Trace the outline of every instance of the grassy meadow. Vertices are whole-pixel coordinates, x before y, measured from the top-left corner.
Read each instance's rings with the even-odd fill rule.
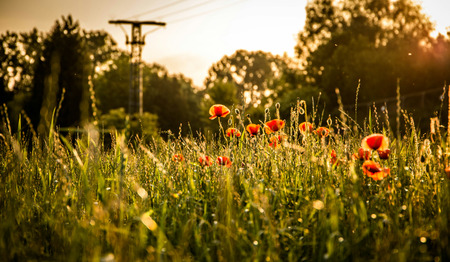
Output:
[[[173,134],[166,139],[145,137],[128,140],[125,132],[111,132],[111,144],[103,142],[104,134],[94,126],[88,126],[79,134],[63,135],[54,127],[47,137],[37,137],[31,132],[10,133],[11,128],[5,120],[0,139],[0,256],[7,261],[292,261],[449,261],[450,180],[445,172],[449,155],[447,131],[434,118],[428,132],[419,132],[410,116],[404,113],[396,119],[384,114],[369,113],[364,125],[359,125],[348,116],[334,119],[322,117],[316,108],[306,108],[306,103],[298,102],[286,120],[279,116],[278,109],[266,110],[265,119],[251,119],[260,129],[253,137],[246,129],[250,121],[244,113],[234,109],[225,117],[216,117],[217,130],[210,139],[206,135],[183,137]],[[359,154],[363,139],[372,134],[379,134],[390,142],[388,156],[369,150],[368,156]],[[283,119],[283,126],[272,127],[265,124],[274,119]],[[380,167],[374,169],[362,168],[369,158]],[[315,126],[311,130],[298,128],[306,120]],[[395,121],[401,123],[402,134],[398,136]],[[380,179],[371,178],[371,173],[384,174]],[[234,135],[227,131],[230,126],[238,129]],[[324,127],[331,132],[316,132],[318,127]]]

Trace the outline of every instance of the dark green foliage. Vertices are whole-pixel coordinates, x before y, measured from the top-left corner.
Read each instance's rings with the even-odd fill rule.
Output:
[[[115,129],[120,133],[126,133],[128,139],[133,139],[136,135],[144,139],[150,139],[154,137],[158,136],[158,119],[156,115],[145,112],[141,116],[137,114],[130,116],[127,115],[124,108],[119,108],[115,109],[111,109],[108,114],[104,114],[100,116],[99,126],[106,131],[106,130],[110,130],[112,133]]]
[[[401,94],[412,99],[412,104],[416,105],[426,98],[427,110],[416,111],[415,116],[419,118],[430,117],[438,109],[439,103],[428,99],[425,94],[431,93],[442,88],[445,83],[450,83],[449,59],[450,51],[450,41],[442,36],[431,38],[432,25],[430,21],[423,13],[419,5],[410,0],[390,1],[369,0],[345,1],[338,5],[333,0],[317,0],[309,2],[306,8],[307,17],[304,29],[299,34],[299,40],[296,48],[298,56],[304,60],[307,73],[306,80],[330,97],[330,103],[328,109],[337,113],[337,97],[334,89],[339,88],[343,105],[350,109],[354,104],[357,85],[360,80],[360,86],[358,102],[369,105],[373,102],[380,104],[385,101],[393,106],[396,94],[397,79],[401,80]],[[417,106],[406,106],[405,109],[413,111]]]
[[[84,66],[87,54],[84,52],[81,31],[78,22],[73,21],[72,16],[62,17],[62,22],[57,21],[49,36],[44,41],[43,59],[38,61],[33,87],[33,92],[27,109],[27,113],[32,120],[34,126],[38,126],[41,119],[41,115],[44,114],[44,121],[48,121],[48,116],[52,114],[53,109],[57,107],[58,102],[62,100],[59,116],[57,120],[57,124],[64,127],[75,126],[80,124],[80,105],[83,94],[83,81],[86,81],[87,77]],[[44,96],[50,100],[44,103]],[[63,96],[63,89],[66,91]],[[48,126],[48,123],[44,124]]]
[[[92,112],[90,108],[88,79],[94,77],[95,67],[106,62],[113,57],[115,44],[107,33],[100,31],[85,32],[81,30],[78,23],[69,15],[56,22],[51,32],[45,35],[35,29],[28,33],[17,34],[8,32],[1,36],[0,56],[2,63],[0,69],[0,75],[2,79],[0,86],[0,104],[7,103],[10,110],[12,123],[17,123],[18,116],[24,109],[30,121],[35,130],[44,133],[48,132],[50,123],[53,113],[57,113],[56,125],[67,127],[81,125],[88,121]]]
[[[95,95],[97,100],[97,106],[101,113],[105,114],[109,112],[113,109],[121,108],[128,108],[129,78],[129,72],[130,68],[129,61],[129,55],[123,52],[121,52],[119,56],[115,59],[113,64],[108,69],[103,71],[94,79],[93,83],[95,91]]]
[[[0,36],[0,42],[2,43],[0,47],[0,59],[1,63],[0,70],[0,104],[5,104],[8,106],[13,129],[17,126],[18,116],[29,100],[31,94],[33,89],[33,83],[35,75],[36,65],[41,58],[43,50],[42,42],[43,40],[43,34],[34,29],[29,32],[20,34],[11,32],[7,32]]]
[[[0,36],[0,41],[2,44],[0,47],[0,59],[1,63],[0,70],[0,76],[2,80],[0,83],[0,104],[6,103],[12,100],[17,93],[28,93],[31,91],[33,78],[35,74],[35,66],[40,59],[42,54],[42,41],[43,35],[35,29],[34,29],[27,33],[21,33],[7,32],[3,35]]]
[[[208,88],[206,92],[210,99],[210,103],[209,106],[214,105],[212,104],[236,105],[240,104],[240,100],[238,98],[238,89],[234,83],[232,82],[216,82],[212,87]]]
[[[179,133],[181,127],[182,134],[186,135],[191,132],[189,126],[195,131],[201,129],[200,118],[200,107],[202,100],[200,93],[193,88],[192,81],[180,74],[176,75],[170,75],[164,67],[154,65],[143,72],[147,72],[144,81],[144,108],[150,112],[158,115],[158,121],[161,131],[170,131],[175,134]]]
[[[193,88],[191,80],[187,79],[181,75],[170,75],[165,68],[156,64],[151,65],[144,65],[143,70],[144,102],[143,100],[144,111],[149,112],[158,116],[158,125],[161,131],[170,131],[175,134],[179,133],[180,123],[183,127],[183,134],[189,132],[188,126],[191,125],[192,130],[197,130],[201,127],[199,117],[199,109],[201,102],[201,95]],[[99,101],[99,110],[104,113],[122,107],[127,109],[128,101],[129,79],[129,57],[123,53],[113,63],[108,70],[103,72],[94,82],[96,97]]]

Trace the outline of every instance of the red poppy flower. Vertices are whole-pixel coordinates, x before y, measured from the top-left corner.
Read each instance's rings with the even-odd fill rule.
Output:
[[[371,156],[371,152],[370,150],[366,150],[363,148],[359,148],[358,151],[358,156],[359,160],[369,160]]]
[[[249,136],[254,136],[258,134],[260,126],[261,125],[253,124],[249,124],[249,126],[248,124],[246,128],[247,132],[251,135]]]
[[[200,165],[204,167],[205,166],[210,166],[212,163],[212,161],[210,157],[206,155],[199,157],[198,162],[199,160]]]
[[[336,151],[333,149],[330,154],[330,161],[332,165],[336,164],[337,166],[339,162],[338,161]]]
[[[299,125],[299,129],[302,133],[309,132],[313,132],[313,125],[309,122],[304,122]]]
[[[318,128],[314,131],[320,138],[323,137],[327,137],[329,135],[330,131],[328,128],[324,127],[320,127]]]
[[[450,179],[450,166],[445,167],[445,170],[444,170],[448,178]]]
[[[370,160],[366,160],[363,164],[362,167],[364,174],[376,181],[379,180],[381,180],[387,176],[390,172],[389,168],[381,168],[380,164]]]
[[[389,141],[387,137],[381,134],[373,134],[366,137],[362,140],[361,147],[366,150],[384,150],[388,149],[389,143]]]
[[[172,157],[172,161],[176,162],[180,162],[184,161],[184,158],[182,154],[174,154]]]
[[[213,120],[214,119],[218,117],[223,117],[227,116],[230,112],[230,110],[225,106],[220,104],[216,104],[216,105],[211,106],[209,110],[209,114],[212,116],[209,119]]]
[[[231,160],[228,157],[224,156],[219,156],[217,159],[217,163],[220,165],[227,166],[225,167],[230,167],[232,164]]]
[[[240,131],[238,129],[234,128],[228,128],[226,131],[226,136],[229,137],[240,137],[241,135]]]
[[[282,129],[285,125],[285,121],[278,119],[273,119],[273,120],[266,122],[264,125],[265,130],[267,134],[272,134],[270,133],[276,132]]]
[[[275,148],[285,140],[286,136],[284,135],[278,135],[270,137],[270,141],[269,146],[273,148]]]
[[[389,158],[390,153],[390,149],[387,149],[383,150],[377,150],[378,154],[380,158],[380,159],[384,159],[384,160]]]

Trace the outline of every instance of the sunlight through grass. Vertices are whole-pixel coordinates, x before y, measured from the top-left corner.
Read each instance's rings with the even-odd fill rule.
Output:
[[[57,132],[51,132],[47,139],[40,139],[29,134],[4,132],[0,137],[0,206],[0,251],[6,260],[89,260],[96,261],[181,260],[208,261],[272,260],[295,261],[347,260],[402,261],[418,260],[444,261],[449,258],[448,239],[449,234],[450,196],[448,173],[448,149],[445,131],[433,125],[433,132],[422,134],[415,130],[413,120],[405,116],[405,134],[397,139],[383,121],[365,126],[349,126],[352,121],[328,120],[326,127],[313,115],[306,116],[306,109],[299,103],[286,123],[275,112],[276,119],[266,119],[263,125],[245,125],[240,114],[234,117],[242,123],[231,123],[230,128],[220,126],[216,139],[186,137],[128,141],[123,134],[113,133],[111,146],[104,145],[100,133],[91,125],[80,138],[63,137]],[[223,111],[212,110],[212,116],[221,117]]]

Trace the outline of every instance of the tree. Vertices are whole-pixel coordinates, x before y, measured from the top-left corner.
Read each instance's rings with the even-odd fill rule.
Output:
[[[109,112],[113,109],[122,108],[128,108],[129,78],[129,72],[130,68],[129,61],[129,55],[121,51],[117,58],[113,59],[111,65],[98,73],[94,79],[93,82],[97,104],[100,114],[105,114]]]
[[[29,79],[31,83],[30,94],[25,109],[32,122],[33,126],[38,128],[39,132],[43,133],[47,132],[52,118],[56,116],[55,124],[64,127],[78,126],[89,120],[89,79],[93,76],[96,66],[107,61],[114,51],[114,41],[107,33],[100,31],[87,32],[82,30],[77,22],[69,15],[56,22],[52,30],[43,39],[41,52],[34,68],[34,75]],[[36,32],[32,34],[31,39],[39,39]]]
[[[299,34],[296,49],[298,57],[304,61],[304,66],[307,73],[306,81],[330,96],[331,107],[337,108],[335,89],[339,88],[343,103],[347,105],[355,104],[356,89],[360,80],[359,102],[369,102],[395,96],[397,78],[401,78],[401,86],[403,94],[435,89],[450,79],[448,75],[443,77],[445,69],[440,67],[438,75],[429,71],[427,67],[437,62],[430,51],[433,47],[434,40],[429,37],[433,27],[426,15],[422,13],[420,6],[409,0],[365,0],[349,1],[315,0],[308,3],[306,10],[307,17],[304,29]]]
[[[17,125],[18,117],[27,101],[33,88],[33,81],[35,74],[35,69],[37,62],[41,59],[42,53],[42,48],[43,34],[34,29],[29,32],[23,33],[6,32],[5,34],[0,36],[0,59],[1,63],[0,68],[0,105],[5,104],[8,106],[9,117],[13,130]]]
[[[97,118],[97,112],[93,110],[91,111],[90,102],[95,105],[95,98],[93,99],[94,92],[92,83],[94,78],[102,71],[113,63],[111,62],[123,53],[117,49],[117,45],[116,43],[109,34],[103,31],[83,31],[83,45],[86,50],[87,56],[90,60],[85,62],[85,70],[88,75],[88,82],[84,81],[83,96],[80,106],[82,120],[89,120],[89,116],[92,115],[95,121]]]
[[[186,78],[182,75],[170,75],[165,68],[157,64],[144,64],[143,67],[144,107],[144,111],[157,115],[158,119],[158,125],[161,131],[170,131],[177,134],[181,124],[185,127],[191,125],[192,129],[196,130],[201,127],[200,120],[199,108],[202,98],[200,94],[193,88],[192,81]],[[95,91],[99,106],[100,112],[105,113],[110,112],[110,110],[122,107],[127,109],[128,103],[129,77],[129,56],[122,52],[118,58],[114,60],[109,69],[102,72],[94,81]],[[188,133],[185,128],[183,134]]]
[[[188,126],[190,126],[194,132],[201,128],[200,119],[200,107],[202,100],[202,96],[194,88],[191,80],[180,74],[170,75],[164,67],[154,64],[144,68],[144,110],[156,114],[158,117],[159,128],[163,131],[169,130],[173,133],[178,134],[181,124],[185,129],[181,130],[184,135],[189,133]]]
[[[33,83],[34,86],[30,102],[27,108],[27,112],[33,122],[34,126],[38,126],[38,132],[47,132],[51,120],[53,116],[53,110],[58,108],[59,114],[55,124],[64,127],[74,126],[80,124],[80,111],[79,107],[83,93],[83,81],[85,81],[84,63],[87,59],[83,47],[79,24],[69,15],[68,17],[62,17],[62,22],[56,21],[55,25],[49,35],[45,38],[44,43],[43,59],[39,60],[36,70],[36,74]]]
[[[220,83],[231,83],[235,85],[237,89],[236,95],[237,100],[242,102],[240,103],[246,107],[251,105],[255,106],[267,103],[267,99],[273,92],[277,85],[277,80],[281,77],[282,73],[288,66],[286,59],[261,51],[255,51],[237,50],[232,56],[225,56],[219,61],[211,66],[208,72],[208,75],[205,81],[206,90],[212,88]]]
[[[32,80],[34,76],[34,68],[37,61],[40,60],[42,52],[42,34],[37,31],[37,29],[34,29],[27,33],[20,33],[8,32],[0,37],[0,59],[1,63],[0,72],[0,76],[2,79],[0,93],[0,103],[5,103],[12,99],[14,95],[20,92],[29,92],[32,87]],[[6,99],[7,96],[10,99]]]
[[[230,82],[217,82],[219,83],[215,83],[212,87],[207,90],[207,94],[209,99],[209,106],[213,105],[214,104],[235,105],[239,104],[239,102],[237,94],[237,88],[234,83]]]

